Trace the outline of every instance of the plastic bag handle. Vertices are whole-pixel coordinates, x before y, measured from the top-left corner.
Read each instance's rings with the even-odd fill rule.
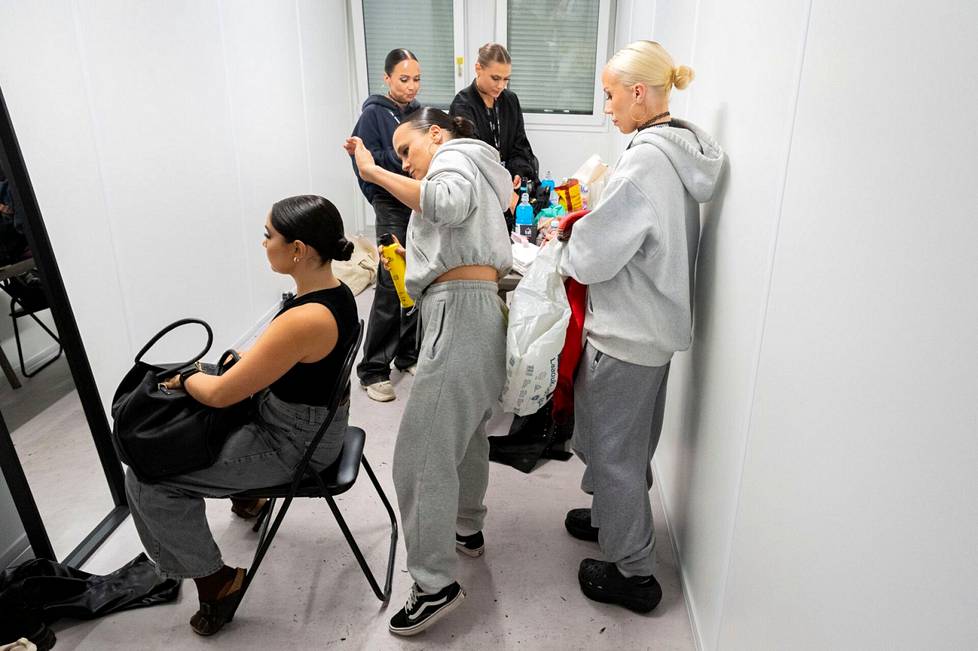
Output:
[[[190,324],[197,324],[203,326],[207,335],[207,341],[205,346],[200,353],[188,361],[175,367],[182,368],[193,364],[205,356],[210,349],[213,341],[213,333],[211,327],[205,321],[194,318],[186,318],[173,322],[164,328],[151,338],[137,354],[133,363],[139,363],[144,355],[165,335],[179,327]]]

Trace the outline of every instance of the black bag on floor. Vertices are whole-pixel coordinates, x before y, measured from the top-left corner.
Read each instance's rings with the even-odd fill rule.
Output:
[[[170,602],[178,597],[181,581],[160,578],[153,565],[143,553],[119,569],[105,576],[93,575],[47,559],[34,559],[4,571],[0,576],[0,641],[12,641],[24,636],[42,648],[49,648],[54,645],[54,634],[47,626],[61,618],[91,619],[115,612]]]
[[[248,399],[226,408],[215,408],[204,405],[182,390],[169,390],[160,385],[164,380],[190,368],[209,351],[213,338],[212,330],[206,322],[198,319],[182,319],[171,324],[155,335],[137,354],[133,367],[123,379],[114,395],[111,412],[114,420],[112,433],[114,445],[122,462],[129,466],[140,480],[149,482],[208,467],[213,464],[229,434],[248,420],[251,405]],[[207,332],[207,345],[197,356],[185,363],[155,366],[142,361],[144,354],[166,334],[186,324],[201,324]],[[215,369],[219,376],[239,358],[232,349],[224,353]]]
[[[573,455],[565,449],[565,442],[569,440],[573,432],[573,417],[566,423],[557,423],[552,419],[553,403],[551,399],[536,412],[528,416],[515,416],[508,435],[489,437],[490,449],[489,460],[511,466],[525,473],[530,473],[541,459],[552,459],[566,461]]]

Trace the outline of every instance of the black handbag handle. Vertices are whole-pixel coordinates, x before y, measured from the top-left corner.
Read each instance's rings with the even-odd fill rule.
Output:
[[[227,349],[222,355],[218,361],[217,368],[217,375],[219,376],[228,370],[241,359],[239,353],[233,349]]]
[[[150,350],[161,338],[173,330],[179,327],[190,324],[197,324],[203,326],[207,335],[207,341],[205,346],[200,353],[188,361],[175,367],[176,368],[182,368],[193,364],[202,358],[210,350],[213,340],[213,333],[211,327],[205,321],[194,318],[185,318],[174,322],[164,328],[151,338],[147,344],[137,353],[134,363],[139,363],[144,354]]]

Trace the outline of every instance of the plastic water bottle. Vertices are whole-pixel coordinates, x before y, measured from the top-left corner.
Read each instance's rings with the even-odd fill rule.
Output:
[[[542,187],[546,187],[551,193],[556,186],[555,182],[552,177],[549,169],[540,183]]]
[[[516,231],[521,235],[528,238],[532,238],[534,212],[532,207],[529,202],[529,193],[523,192],[521,196],[521,200],[516,209],[515,215],[516,219]]]

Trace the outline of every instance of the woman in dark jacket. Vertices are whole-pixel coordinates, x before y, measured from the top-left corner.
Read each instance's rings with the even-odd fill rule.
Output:
[[[496,43],[487,43],[480,48],[475,66],[476,77],[472,84],[458,93],[451,104],[450,111],[452,116],[462,116],[472,121],[476,128],[475,137],[491,145],[499,151],[501,161],[514,179],[514,185],[518,188],[521,182],[533,181],[535,185],[539,181],[538,162],[526,135],[521,107],[516,94],[507,89],[512,69],[511,57],[505,47]]]
[[[416,315],[403,312],[389,272],[378,264],[377,281],[364,347],[363,358],[356,371],[361,383],[371,399],[382,402],[394,400],[396,396],[390,382],[391,362],[399,370],[412,373],[418,357],[416,337]],[[387,95],[370,95],[364,103],[361,115],[351,135],[361,139],[378,165],[390,171],[402,174],[402,162],[393,149],[392,134],[401,121],[420,107],[415,98],[420,88],[421,70],[415,54],[405,49],[394,49],[385,58],[385,83],[389,89]],[[375,232],[378,240],[384,233],[391,233],[401,242],[406,241],[406,232],[411,210],[396,199],[383,187],[363,180],[354,164],[361,191],[375,211]]]

